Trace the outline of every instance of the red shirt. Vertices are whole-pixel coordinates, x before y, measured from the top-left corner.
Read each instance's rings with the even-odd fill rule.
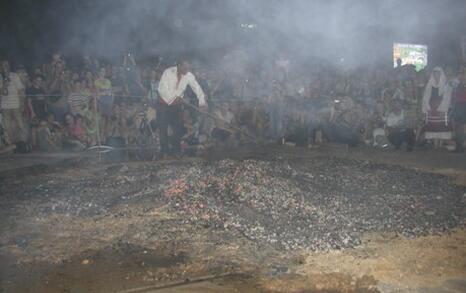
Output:
[[[83,138],[85,134],[85,132],[84,128],[76,123],[74,123],[74,124],[68,127],[68,132],[69,136],[78,140]]]

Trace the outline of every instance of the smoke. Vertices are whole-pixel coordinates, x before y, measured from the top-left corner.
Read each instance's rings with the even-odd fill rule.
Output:
[[[429,46],[434,55],[438,54],[439,59],[454,52],[443,50],[463,33],[466,20],[466,1],[460,0],[429,1],[421,0],[357,0],[353,1],[321,0],[316,1],[300,0],[140,0],[135,1],[119,0],[77,0],[65,1],[49,0],[42,6],[34,2],[34,8],[41,21],[36,23],[41,25],[39,40],[53,45],[67,54],[79,54],[103,56],[120,56],[128,50],[133,50],[138,57],[163,54],[178,54],[188,52],[208,52],[230,48],[239,48],[257,53],[258,58],[284,52],[297,58],[311,56],[350,66],[375,62],[390,63],[392,42],[424,43]]]

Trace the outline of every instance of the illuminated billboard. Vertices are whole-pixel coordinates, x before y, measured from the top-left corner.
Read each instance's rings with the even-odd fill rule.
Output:
[[[414,44],[410,44],[394,43],[393,48],[393,55],[394,67],[398,66],[397,65],[397,59],[401,59],[402,65],[409,64],[414,65],[417,71],[421,70],[427,66],[428,58],[428,48],[426,45]]]

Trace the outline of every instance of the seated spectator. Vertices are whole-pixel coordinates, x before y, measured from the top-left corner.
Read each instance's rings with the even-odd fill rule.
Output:
[[[253,111],[252,121],[253,125],[253,132],[254,132],[256,136],[263,138],[269,125],[269,119],[266,111],[265,110],[263,103],[259,101],[256,104]]]
[[[56,145],[60,147],[63,145],[63,141],[64,131],[63,127],[59,122],[55,120],[55,115],[51,112],[49,112],[46,120],[48,129],[49,129],[52,135],[52,138]]]
[[[293,107],[292,106],[293,110],[289,112],[289,118],[286,124],[286,129],[283,142],[289,145],[301,146],[303,147],[308,145],[309,136],[310,136],[307,123],[303,119],[303,111],[297,107]]]
[[[55,115],[51,112],[49,112],[46,119],[48,128],[51,130],[52,134],[58,134],[62,132],[63,132],[63,128],[61,124],[55,119]]]
[[[201,149],[199,135],[199,122],[194,120],[190,111],[185,110],[183,113],[183,127],[181,141],[181,149],[182,153],[187,155],[192,156],[196,155],[197,151]]]
[[[46,120],[41,120],[38,126],[36,131],[37,135],[37,146],[39,150],[48,152],[51,151],[57,150],[60,148],[52,133]]]
[[[110,122],[108,126],[109,127],[107,131],[108,135],[107,140],[107,145],[112,145],[108,141],[122,140],[126,146],[126,143],[128,134],[128,130],[127,117],[125,114],[125,112],[119,104],[114,104],[113,109],[113,113],[110,118]]]
[[[25,88],[29,88],[31,85],[31,81],[29,75],[27,71],[23,65],[19,65],[16,71],[17,74],[22,83]]]
[[[37,146],[36,137],[36,133],[38,125],[40,121],[45,121],[47,117],[47,112],[46,93],[43,87],[43,81],[41,76],[34,76],[31,86],[26,90],[27,100],[27,108],[30,115],[31,123],[31,138],[32,146],[35,147]]]
[[[35,118],[39,120],[45,120],[48,112],[47,108],[46,97],[46,92],[44,87],[43,80],[42,76],[38,75],[34,76],[30,87],[26,91],[27,99],[27,103],[31,117],[31,118]]]
[[[68,150],[76,151],[80,151],[85,149],[86,147],[85,143],[86,139],[85,130],[82,124],[82,117],[77,119],[70,113],[65,115],[65,124],[63,142],[63,147]]]
[[[214,114],[218,119],[214,122],[215,126],[211,132],[211,137],[216,144],[222,145],[226,145],[230,142],[231,144],[231,139],[235,133],[230,126],[235,122],[235,118],[233,114],[230,110],[226,105],[221,105],[223,106],[217,108],[219,109],[215,111]]]
[[[354,104],[351,98],[347,97],[343,97],[342,100],[336,100],[335,104],[331,113],[328,123],[323,123],[322,128],[323,133],[329,142],[341,143],[353,147],[357,146],[360,142],[360,135],[358,131],[359,123],[359,118],[355,113],[353,108]]]
[[[402,108],[402,102],[399,100],[393,100],[391,109],[388,112],[386,117],[384,117],[385,127],[387,135],[388,141],[398,150],[405,142],[407,147],[407,151],[412,151],[415,143],[415,134],[414,129],[410,128],[403,109]]]
[[[81,114],[77,114],[75,117],[75,132],[76,136],[80,141],[86,145],[90,145],[91,141],[90,137],[88,135],[86,128],[86,124],[84,120],[84,118]]]
[[[158,89],[159,83],[161,76],[160,72],[151,69],[149,78],[146,82],[145,86],[148,90],[148,94],[147,96],[149,104],[149,105],[153,106],[156,105],[156,102],[158,98]]]
[[[81,94],[86,97],[88,101],[94,101],[97,95],[97,91],[95,86],[94,75],[89,71],[85,72],[85,76],[82,80],[81,85],[82,87]]]
[[[384,126],[383,124],[373,129],[372,133],[373,137],[372,136],[373,141],[372,146],[378,148],[385,148],[389,146],[389,142],[386,136],[386,129],[385,131]]]
[[[368,129],[372,134],[372,147],[379,147],[383,148],[388,146],[388,141],[386,137],[385,129],[384,128],[384,124],[385,124],[383,120],[385,116],[385,111],[383,103],[380,101],[378,101],[375,106],[375,108],[369,120],[369,125]]]
[[[109,129],[107,130],[108,136],[106,140],[106,145],[117,149],[126,147],[128,139],[128,128],[127,121],[128,119],[122,107],[118,104],[114,104],[113,109],[113,113],[111,117],[108,125]],[[110,154],[110,159],[122,159],[125,155],[125,150],[116,150]]]

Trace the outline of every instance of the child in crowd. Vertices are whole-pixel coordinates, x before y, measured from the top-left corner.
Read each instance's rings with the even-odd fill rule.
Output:
[[[75,118],[71,113],[65,114],[65,120],[64,139],[63,144],[64,148],[70,150],[75,151],[79,151],[84,150],[86,147],[85,141],[86,142],[85,130],[82,124],[82,116],[77,117]]]
[[[41,120],[39,123],[37,130],[37,146],[39,150],[48,152],[57,150],[60,148],[46,120]]]

